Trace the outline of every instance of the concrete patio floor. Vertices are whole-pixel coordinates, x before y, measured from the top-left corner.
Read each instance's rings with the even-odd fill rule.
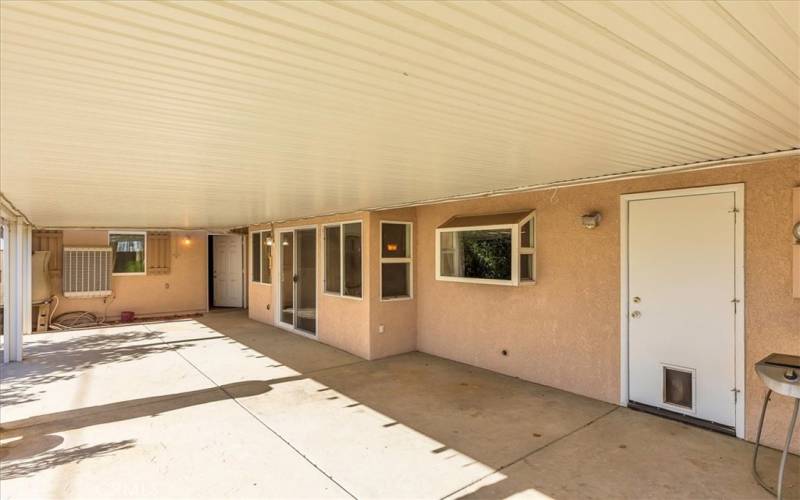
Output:
[[[749,470],[752,446],[744,441],[416,352],[370,363],[333,348],[247,319],[243,311],[215,312],[197,321],[187,320],[28,336],[25,363],[3,366],[0,393],[0,498],[162,497],[212,497],[501,498],[513,496],[575,498],[771,498],[752,480]],[[798,498],[800,461],[794,456],[787,469],[788,498]],[[765,449],[762,468],[772,482],[779,453]]]

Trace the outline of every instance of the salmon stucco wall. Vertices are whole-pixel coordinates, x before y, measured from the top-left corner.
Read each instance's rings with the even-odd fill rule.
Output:
[[[207,278],[207,254],[206,233],[198,231],[190,232],[172,232],[170,240],[171,257],[169,274],[130,276],[112,276],[111,285],[113,295],[108,298],[67,299],[61,295],[61,275],[53,276],[51,281],[54,291],[58,292],[59,301],[55,316],[71,311],[89,311],[101,318],[105,316],[109,320],[115,320],[119,318],[121,311],[132,311],[139,317],[200,313],[207,310],[208,283]],[[108,231],[94,230],[64,230],[63,235],[63,246],[108,246]],[[189,242],[185,240],[184,236],[191,236]]]
[[[417,318],[416,314],[417,300],[414,288],[417,282],[415,261],[416,257],[416,208],[403,209],[375,212],[370,215],[371,238],[370,245],[372,258],[370,264],[371,288],[376,292],[370,296],[371,306],[370,316],[371,320],[370,334],[372,360],[415,350],[417,333]],[[412,297],[408,299],[382,301],[380,287],[381,225],[382,221],[395,222],[412,222]]]
[[[791,267],[792,188],[800,184],[800,157],[791,157],[762,163],[515,194],[417,207],[417,342],[418,350],[617,404],[620,396],[620,194],[732,183],[745,183],[745,247],[746,437],[754,438],[760,406],[765,390],[752,369],[755,362],[771,352],[800,354],[800,300],[792,298]],[[437,281],[435,277],[434,230],[453,215],[493,213],[535,208],[537,215],[537,283],[531,286],[511,287]],[[781,448],[791,407],[787,398],[775,397],[765,424],[766,443]],[[598,210],[603,216],[600,226],[590,231],[580,227],[579,215]],[[796,433],[792,449],[800,447],[800,433]]]
[[[315,226],[317,231],[317,295],[317,338],[321,341],[367,359],[371,359],[369,335],[370,327],[369,303],[370,283],[370,269],[368,265],[370,252],[369,241],[370,235],[369,214],[364,212],[340,216],[320,217],[276,224],[272,226],[275,242],[279,241],[278,233],[284,229],[307,226]],[[324,281],[323,264],[324,260],[323,227],[328,223],[361,221],[362,225],[362,299],[338,296],[324,293]],[[276,287],[280,285],[281,276],[279,267],[280,263],[278,252],[280,247],[276,244],[272,246],[272,285],[253,283],[251,270],[252,262],[248,262],[249,296],[249,314],[251,318],[270,324],[282,326],[276,322],[275,301]],[[250,227],[250,232],[269,228],[271,226],[255,225]]]

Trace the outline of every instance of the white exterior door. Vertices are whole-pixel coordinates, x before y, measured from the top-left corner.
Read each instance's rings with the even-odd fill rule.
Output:
[[[736,306],[737,232],[736,193],[684,194],[677,190],[673,196],[650,199],[636,199],[628,201],[628,296],[629,400],[733,427],[736,422]]]
[[[212,235],[213,257],[213,306],[222,307],[243,307],[243,272],[242,239],[240,235]]]

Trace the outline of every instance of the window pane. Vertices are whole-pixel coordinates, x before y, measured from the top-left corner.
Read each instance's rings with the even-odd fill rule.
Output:
[[[455,236],[454,232],[442,232],[440,235],[440,250],[441,248],[440,260],[441,274],[444,276],[456,276],[456,265]]]
[[[261,283],[271,283],[271,268],[272,258],[271,254],[272,242],[271,232],[263,232],[261,235]]]
[[[294,231],[280,233],[280,245],[279,250],[281,254],[280,284],[281,288],[281,321],[288,324],[294,324],[294,286],[295,281],[294,268]]]
[[[344,289],[343,294],[348,296],[357,297],[362,297],[362,265],[361,242],[361,223],[344,224]]]
[[[521,225],[520,232],[520,246],[529,248],[533,246],[533,221],[531,220]]]
[[[533,254],[521,254],[520,257],[520,281],[533,281]]]
[[[512,254],[510,229],[500,229],[498,230],[487,230],[451,232],[453,239],[452,243],[445,242],[443,233],[440,258],[440,262],[450,261],[451,265],[440,265],[441,276],[482,279],[511,280],[511,264]],[[446,248],[445,243],[450,243],[452,250]]]
[[[340,293],[341,285],[340,230],[339,226],[325,227],[325,291],[332,293]]]
[[[145,235],[141,234],[111,234],[109,238],[113,253],[114,263],[113,273],[145,273],[144,261],[145,257]]]
[[[261,251],[261,233],[252,233],[251,249],[252,259],[252,271],[252,282],[260,282],[260,273]]]
[[[405,297],[410,297],[410,278],[409,274],[410,268],[410,263],[383,263],[381,268],[382,276],[382,298],[387,299]]]
[[[382,223],[382,257],[387,258],[405,258],[410,257],[410,250],[409,246],[410,234],[410,225],[406,224]]]
[[[317,229],[300,229],[295,231],[296,237],[295,241],[297,264],[296,269],[297,275],[296,290],[297,304],[295,312],[295,327],[312,334],[316,334],[316,317],[317,311],[316,306],[317,278]]]
[[[692,373],[686,371],[673,369],[664,367],[664,402],[692,409],[693,404],[692,387]]]

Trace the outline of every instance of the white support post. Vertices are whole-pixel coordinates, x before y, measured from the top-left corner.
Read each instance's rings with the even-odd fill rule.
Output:
[[[22,350],[23,334],[30,333],[32,327],[31,282],[32,228],[20,217],[7,221],[4,229],[5,249],[3,253],[4,338],[3,363],[22,361],[23,354]]]
[[[9,335],[7,332],[11,332],[11,318],[9,300],[11,287],[10,282],[10,271],[10,236],[11,226],[6,219],[0,217],[0,224],[3,239],[2,252],[0,252],[0,274],[0,281],[2,297],[0,296],[3,307],[3,363],[8,362],[9,356],[8,341]]]

